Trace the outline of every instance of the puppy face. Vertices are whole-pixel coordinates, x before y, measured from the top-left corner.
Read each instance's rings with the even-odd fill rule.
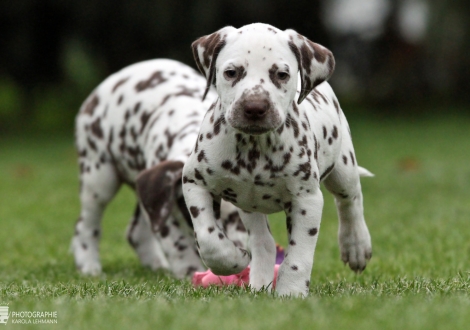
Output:
[[[322,46],[312,42],[293,30],[282,31],[267,24],[255,23],[240,28],[226,27],[210,35],[202,37],[195,41],[192,46],[197,66],[207,79],[207,85],[206,94],[211,84],[214,84],[219,95],[226,122],[234,128],[244,133],[252,135],[258,135],[274,130],[283,124],[288,110],[294,101],[297,90],[298,78],[298,72],[300,72],[301,89],[298,100],[299,104],[312,90],[316,86],[329,78],[334,71],[334,58],[330,51]]]
[[[287,110],[294,99],[297,88],[297,80],[298,64],[295,56],[288,44],[289,38],[284,32],[262,24],[256,24],[243,27],[227,35],[227,44],[220,52],[217,59],[215,76],[216,88],[225,113],[226,121],[233,127],[242,132],[253,135],[265,133],[275,129],[282,125],[286,117]]]

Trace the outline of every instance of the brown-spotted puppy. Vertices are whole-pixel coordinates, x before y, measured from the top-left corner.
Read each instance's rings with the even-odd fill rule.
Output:
[[[157,59],[132,65],[109,77],[96,88],[82,106],[76,120],[76,145],[79,157],[81,187],[80,192],[81,210],[72,243],[76,266],[84,274],[98,275],[101,271],[99,254],[100,224],[104,209],[124,182],[137,191],[138,203],[127,232],[127,238],[143,264],[154,269],[165,268],[178,277],[183,277],[204,269],[196,249],[191,222],[182,194],[181,185],[181,175],[183,167],[196,141],[201,122],[208,107],[217,97],[215,91],[209,91],[206,101],[201,101],[206,85],[206,80],[192,68],[173,60]],[[215,217],[224,219],[218,225],[219,230],[230,236],[242,248],[247,235],[233,205],[223,205],[221,217],[220,204],[214,203]]]
[[[207,79],[207,89],[214,83],[219,97],[204,118],[196,145],[183,170],[183,192],[192,218],[201,257],[209,268],[216,274],[231,274],[239,272],[251,262],[250,285],[257,289],[269,286],[273,281],[273,270],[275,262],[275,244],[268,225],[266,214],[282,211],[286,213],[289,244],[285,259],[280,268],[276,290],[278,294],[300,296],[308,294],[315,247],[319,232],[323,203],[320,182],[324,183],[328,190],[334,195],[339,215],[339,242],[342,260],[354,271],[362,271],[371,257],[371,239],[364,219],[360,175],[371,176],[368,171],[358,166],[347,121],[329,84],[325,82],[333,73],[335,62],[331,52],[292,30],[282,31],[272,26],[258,23],[239,28],[227,27],[195,41],[192,46],[197,65]],[[234,245],[216,225],[216,217],[210,205],[221,200],[229,201],[240,209],[240,215],[249,235],[248,252]]]

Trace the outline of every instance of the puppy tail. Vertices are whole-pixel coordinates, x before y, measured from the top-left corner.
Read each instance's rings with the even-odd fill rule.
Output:
[[[358,172],[361,178],[362,177],[374,177],[375,175],[366,169],[360,166],[358,166]]]

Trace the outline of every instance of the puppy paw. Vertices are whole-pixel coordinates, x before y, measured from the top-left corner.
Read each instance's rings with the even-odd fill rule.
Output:
[[[210,253],[205,253],[201,251],[201,257],[205,264],[214,274],[219,275],[230,275],[237,274],[244,270],[247,267],[251,260],[251,254],[246,250],[234,246],[232,247],[228,246],[226,249],[214,250]]]
[[[339,234],[339,242],[342,261],[346,264],[348,264],[351,269],[356,272],[361,272],[365,269],[368,262],[372,256],[372,248],[370,235],[365,223],[348,228],[341,227]]]
[[[77,268],[81,274],[89,276],[99,276],[102,272],[101,264],[99,262],[93,261],[95,262],[89,262],[82,265],[77,265]]]
[[[72,240],[72,250],[74,255],[75,263],[77,269],[82,275],[96,276],[100,275],[102,271],[101,264],[99,258],[98,247],[90,241],[85,243],[77,237]]]

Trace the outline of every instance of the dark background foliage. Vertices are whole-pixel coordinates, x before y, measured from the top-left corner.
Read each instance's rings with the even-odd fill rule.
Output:
[[[365,108],[376,113],[387,114],[423,113],[432,106],[439,105],[469,113],[470,93],[470,35],[470,16],[466,0],[354,0],[354,10],[345,10],[348,0],[301,0],[297,1],[277,0],[132,0],[87,0],[75,1],[53,0],[0,0],[0,131],[9,132],[25,129],[53,131],[61,129],[71,130],[73,119],[82,101],[95,86],[108,75],[130,64],[147,59],[165,57],[176,59],[194,66],[190,49],[191,42],[226,25],[240,26],[255,22],[269,23],[281,29],[291,28],[332,50],[337,60],[337,70],[331,82],[344,106],[352,109]],[[371,2],[383,10],[369,11]],[[364,23],[362,29],[356,26],[360,23]],[[375,21],[369,25],[363,22]]]

